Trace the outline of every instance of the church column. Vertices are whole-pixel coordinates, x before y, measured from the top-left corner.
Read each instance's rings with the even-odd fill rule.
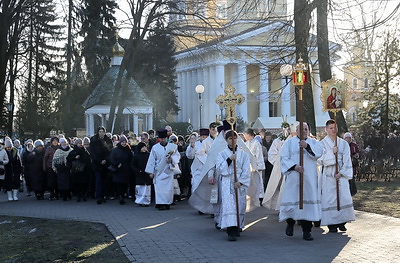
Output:
[[[181,92],[182,96],[182,100],[181,111],[182,115],[181,116],[183,122],[186,122],[187,120],[187,106],[188,98],[186,92],[187,87],[186,86],[187,72],[185,71],[186,72],[182,72]]]
[[[193,125],[193,116],[192,118],[193,112],[193,106],[194,102],[192,94],[192,92],[194,92],[192,89],[192,72],[190,69],[187,73],[186,86],[187,102],[186,100],[187,105],[186,112],[186,121],[188,121],[188,123],[190,118],[190,123]]]
[[[215,101],[216,97],[216,92],[218,84],[217,85],[216,74],[216,67],[214,66],[210,66],[209,79],[209,94],[208,98],[211,104]],[[208,125],[213,117],[212,117],[215,113],[214,107],[211,106],[213,105],[208,105],[208,113],[203,119],[205,124],[206,122]]]
[[[206,120],[207,120],[210,113],[210,108],[209,106],[211,102],[212,104],[211,96],[212,90],[211,85],[209,80],[210,76],[210,68],[206,66],[202,69],[203,85],[205,87],[204,92],[202,95],[203,101],[203,109],[202,107],[203,112],[201,113],[204,113],[202,117],[202,123],[207,124]]]
[[[137,114],[133,114],[133,132],[137,135],[138,135],[139,129],[138,115]]]
[[[88,128],[89,126],[89,135],[92,136],[95,134],[94,129],[95,128],[94,125],[94,118],[93,114],[88,114],[89,119],[89,123]]]
[[[286,117],[287,115],[289,118],[290,114],[290,83],[286,83],[286,78],[281,78],[281,85],[282,89],[281,94],[281,112],[282,116]]]
[[[260,101],[259,116],[262,117],[269,117],[269,85],[268,74],[269,74],[268,70],[268,66],[262,65],[260,67]]]
[[[242,117],[243,121],[248,122],[248,112],[247,101],[248,103],[247,96],[247,68],[246,64],[238,64],[238,76],[237,93],[241,94],[244,96],[245,100],[242,104],[238,106],[238,116]]]
[[[191,92],[191,96],[193,103],[191,103],[191,112],[192,112],[191,116],[192,124],[194,127],[198,127],[199,125],[199,112],[198,114],[200,103],[199,105],[198,95],[195,91],[195,87],[199,84],[198,81],[197,69],[193,69],[191,72],[191,83],[190,88]]]
[[[321,98],[322,90],[321,84],[320,80],[319,69],[313,69],[313,78],[311,79],[313,92],[314,103],[315,115],[320,116],[318,115],[323,115]]]
[[[178,103],[178,107],[180,107],[182,109],[183,100],[182,102],[182,73],[180,72],[177,73],[176,85],[177,87],[181,87],[177,90],[176,89],[176,94]],[[176,121],[178,121],[178,122],[182,121],[182,110],[180,110]]]
[[[207,124],[211,122],[216,120],[216,116],[219,115],[220,115],[220,110],[218,105],[215,101],[218,96],[224,94],[225,84],[225,65],[223,64],[219,64],[221,65],[216,65],[216,85],[215,95],[212,101],[211,102],[214,106],[213,108],[215,109],[210,119]]]
[[[91,136],[89,129],[89,118],[88,114],[85,114],[85,124],[86,132],[86,136]]]
[[[148,118],[147,126],[147,130],[153,129],[153,114],[151,113],[146,116],[148,116],[147,120]]]

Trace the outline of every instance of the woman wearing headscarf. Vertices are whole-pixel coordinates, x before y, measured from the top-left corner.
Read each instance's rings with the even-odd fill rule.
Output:
[[[7,153],[9,161],[5,166],[5,170],[4,187],[7,192],[9,202],[10,201],[18,201],[18,190],[20,186],[20,179],[22,172],[22,165],[20,156],[17,149],[13,145],[12,141],[8,138],[6,138],[5,143],[5,149]]]
[[[140,142],[137,146],[138,151],[133,157],[132,164],[132,168],[134,172],[135,176],[135,181],[136,185],[135,190],[135,197],[136,195],[135,203],[141,206],[148,206],[151,202],[151,185],[153,184],[153,180],[145,171],[148,159],[150,154],[146,145],[144,142]]]
[[[24,156],[26,163],[25,172],[29,168],[29,173],[31,184],[37,200],[44,200],[44,194],[46,186],[46,174],[43,168],[43,162],[45,153],[44,146],[44,142],[41,140],[36,140],[34,143],[34,149],[30,150],[28,149]],[[31,144],[28,144],[29,148]]]
[[[25,147],[22,152],[21,157],[23,168],[24,177],[27,191],[28,192],[27,196],[31,196],[31,192],[34,191],[32,187],[31,176],[30,162],[29,162],[27,157],[32,153],[34,149],[33,142],[32,140],[28,140],[25,144]]]
[[[67,159],[68,164],[67,166],[71,168],[71,181],[74,189],[75,189],[77,196],[77,202],[86,201],[86,195],[88,188],[90,179],[91,171],[91,162],[89,153],[85,147],[84,147],[82,139],[76,138],[74,142],[73,150],[68,154]]]
[[[52,165],[53,158],[54,154],[59,147],[59,138],[55,136],[51,138],[50,142],[50,146],[46,148],[43,161],[43,169],[45,172],[47,176],[47,186],[49,190],[50,194],[49,200],[53,200],[58,199],[57,180],[57,175],[55,171],[53,170]]]
[[[7,165],[9,161],[8,155],[5,149],[4,150],[4,146],[1,142],[0,145],[0,191],[2,188],[4,183],[5,175],[5,165]]]
[[[127,192],[127,188],[131,178],[133,174],[131,167],[131,161],[133,156],[131,150],[130,146],[128,145],[128,141],[125,135],[122,135],[119,140],[119,142],[113,150],[111,151],[110,158],[111,165],[116,169],[113,176],[113,181],[116,187],[117,194],[119,198],[119,202],[121,205],[125,204],[124,197],[125,193]]]
[[[70,194],[71,186],[71,177],[70,168],[67,163],[67,158],[68,154],[73,150],[69,145],[67,140],[64,138],[60,138],[60,148],[55,151],[52,162],[52,169],[56,172],[57,176],[57,183],[58,189],[62,196],[64,202],[71,198],[71,192]]]

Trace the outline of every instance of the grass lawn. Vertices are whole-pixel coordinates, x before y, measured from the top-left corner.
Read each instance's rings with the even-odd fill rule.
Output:
[[[358,210],[369,212],[400,218],[400,178],[393,178],[391,182],[386,182],[382,180],[377,180],[372,182],[362,181],[356,181],[358,191],[356,195],[352,197],[355,209]]]
[[[112,235],[103,224],[98,223],[78,222],[16,217],[0,216],[0,235],[1,239],[0,262],[8,263],[19,262],[17,263],[51,262],[58,263],[71,262],[122,263],[129,262],[121,250],[118,244]]]

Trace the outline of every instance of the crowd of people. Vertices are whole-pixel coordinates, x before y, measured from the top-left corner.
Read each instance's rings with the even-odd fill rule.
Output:
[[[68,201],[75,197],[77,203],[92,198],[100,205],[111,199],[117,199],[122,206],[130,199],[139,206],[147,207],[153,202],[158,210],[167,210],[184,198],[189,198],[189,204],[201,214],[209,214],[214,220],[215,228],[227,231],[229,241],[235,241],[244,227],[246,213],[260,206],[279,211],[279,221],[287,221],[286,234],[292,237],[296,220],[303,227],[303,240],[313,240],[310,229],[316,225],[328,226],[329,232],[346,231],[345,223],[355,220],[349,181],[353,178],[353,161],[358,158],[358,148],[354,147],[350,132],[346,133],[343,140],[337,136],[336,123],[330,119],[325,128],[327,136],[319,142],[310,135],[309,127],[305,122],[303,127],[283,123],[281,132],[275,136],[262,128],[259,132],[249,128],[244,133],[236,133],[230,124],[214,122],[206,128],[185,136],[174,134],[170,125],[156,132],[152,130],[136,135],[114,135],[107,133],[105,127],[99,127],[94,137],[70,138],[60,135],[44,140],[28,140],[22,144],[19,140],[4,139],[0,146],[0,186],[7,194],[8,201],[17,201],[19,193],[23,191],[39,200],[47,199]],[[303,165],[299,163],[301,151],[303,155]],[[298,175],[302,175],[302,191]],[[303,135],[300,139],[300,127]]]

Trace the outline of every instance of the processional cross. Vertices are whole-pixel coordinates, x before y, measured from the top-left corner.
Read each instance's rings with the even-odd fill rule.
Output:
[[[232,133],[234,130],[234,124],[236,123],[237,119],[235,111],[235,106],[242,104],[245,100],[244,96],[240,94],[235,94],[236,89],[232,85],[228,85],[224,90],[226,95],[219,95],[216,100],[216,102],[218,105],[226,108],[226,120],[231,126]],[[239,204],[238,195],[238,190],[235,186],[235,193],[236,211],[237,227],[240,228]],[[233,160],[234,176],[234,182],[237,183],[237,178],[236,159]],[[232,151],[234,155],[236,146],[234,144]],[[232,134],[232,138],[234,138],[234,134]]]
[[[240,94],[235,94],[236,89],[231,85],[229,85],[224,89],[225,95],[219,95],[216,100],[216,102],[218,105],[226,108],[226,118],[227,122],[231,125],[233,131],[233,125],[236,123],[237,119],[236,115],[235,106],[238,105],[242,104],[245,100],[244,96]]]

